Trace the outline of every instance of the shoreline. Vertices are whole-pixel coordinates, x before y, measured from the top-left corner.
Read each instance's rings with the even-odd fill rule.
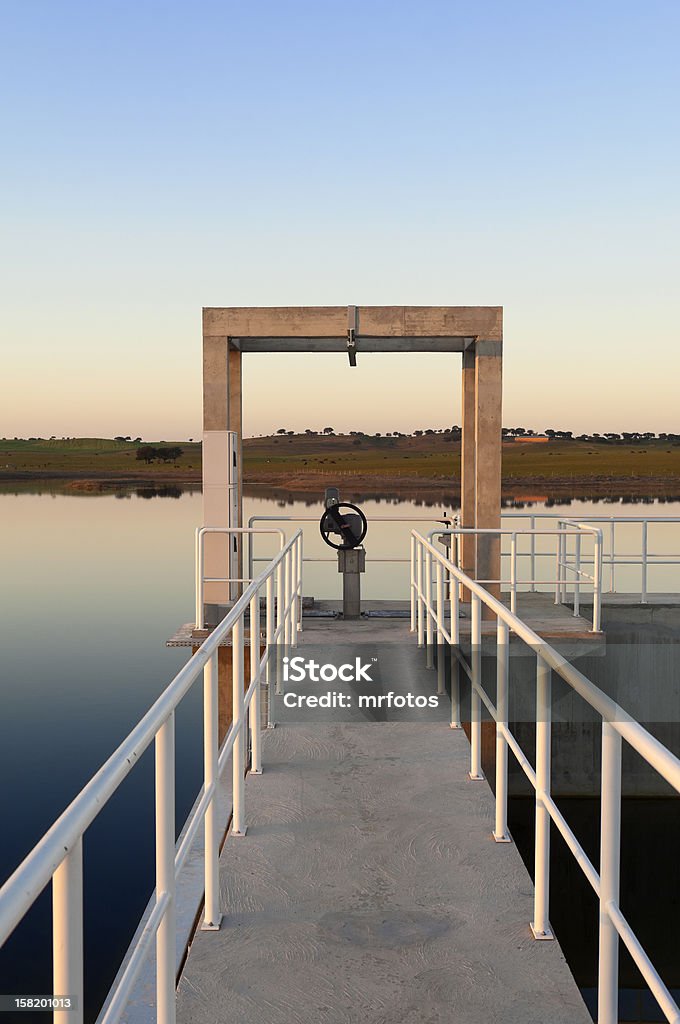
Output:
[[[458,503],[460,499],[460,480],[435,477],[348,474],[340,470],[337,474],[272,474],[265,477],[246,474],[243,483],[244,496],[269,497],[291,500],[316,498],[321,502],[325,486],[338,485],[347,500],[395,499],[400,500],[432,500]],[[577,477],[550,477],[532,476],[503,478],[501,498],[505,501],[531,501],[542,502],[562,499],[587,500],[594,498],[680,500],[680,476],[652,477],[603,477],[594,475]],[[47,474],[31,471],[0,473],[0,488],[5,489],[16,484],[58,485],[66,493],[105,493],[126,488],[162,491],[166,489],[201,490],[201,477],[197,474],[160,474],[152,477],[140,474],[51,472]]]

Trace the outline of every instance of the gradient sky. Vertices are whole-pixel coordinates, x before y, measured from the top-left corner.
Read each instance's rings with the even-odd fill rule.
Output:
[[[502,304],[505,308],[505,424],[588,430],[680,430],[678,304],[680,4],[675,0],[404,2],[393,0],[202,2],[3,0],[0,46],[2,178],[0,436],[140,434],[148,439],[200,435],[200,310],[203,305]],[[245,433],[332,425],[337,429],[408,429],[459,423],[460,357],[360,356],[358,369],[349,370],[344,356],[249,357],[245,369]]]

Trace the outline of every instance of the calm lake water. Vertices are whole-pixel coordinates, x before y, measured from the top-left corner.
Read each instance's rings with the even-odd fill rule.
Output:
[[[0,651],[0,820],[3,824],[0,851],[0,881],[6,877],[154,701],[186,659],[186,653],[164,647],[177,626],[193,618],[193,533],[201,518],[201,494],[169,492],[174,496],[65,494],[42,493],[0,493]],[[85,836],[85,935],[88,1020],[95,1017],[153,887],[153,756],[150,750]],[[47,891],[0,953],[0,993],[45,993],[51,991],[51,915]],[[253,498],[245,500],[245,515],[288,515],[314,518],[305,527],[305,555],[326,560],[306,564],[304,592],[319,597],[340,597],[340,580],[333,555],[317,534],[321,503],[281,502]],[[420,523],[424,533],[435,526],[437,516],[455,509],[386,500],[362,502],[369,520],[366,550],[372,558],[408,558],[408,524],[377,524],[376,517],[432,517],[432,524]],[[177,726],[178,822],[183,822],[201,784],[201,692],[198,686],[179,710]],[[370,564],[362,587],[365,597],[408,597],[408,566],[402,561]],[[625,504],[573,502],[548,509],[570,514],[680,515],[680,503]],[[680,551],[680,526],[667,527],[657,550]],[[667,571],[659,568],[649,580],[651,589],[670,589]],[[621,570],[620,589],[639,589],[633,569]],[[591,968],[574,967],[584,988],[591,984]],[[273,542],[262,538],[256,552],[263,557],[273,551]],[[637,528],[629,527],[631,543]]]

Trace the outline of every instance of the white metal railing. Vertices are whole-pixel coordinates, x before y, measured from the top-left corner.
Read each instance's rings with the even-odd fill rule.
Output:
[[[592,632],[599,632],[601,627],[602,553],[602,531],[588,524],[574,521],[554,529],[455,528],[446,530],[433,530],[428,533],[428,540],[450,537],[454,539],[454,560],[459,569],[463,569],[461,537],[467,536],[497,536],[500,540],[509,536],[511,548],[506,552],[501,551],[501,559],[507,556],[509,560],[509,578],[476,580],[483,585],[497,584],[510,592],[510,610],[516,613],[518,588],[524,586],[534,589],[536,565],[535,558],[541,556],[556,559],[556,579],[540,579],[543,585],[554,584],[562,599],[566,598],[567,588],[567,572],[573,573],[573,616],[579,617],[581,586],[592,585],[593,602],[592,623]],[[581,558],[581,547],[583,539],[593,539],[593,556],[588,564],[593,566],[592,574],[583,569],[585,562]],[[535,551],[535,536],[557,538],[556,552]],[[530,559],[532,572],[529,580],[518,579],[518,561],[521,557]],[[569,538],[574,540],[576,555],[573,563],[568,562],[566,555]],[[527,536],[530,541],[530,550],[520,551],[518,538]]]
[[[446,527],[455,525],[457,521],[457,516],[444,514],[440,516],[412,516],[402,517],[380,516],[370,516],[369,524],[378,523],[400,523],[404,524],[419,523],[439,523]],[[255,522],[275,522],[314,523],[319,524],[320,517],[313,516],[260,515],[254,514],[248,519],[248,526],[251,530]],[[398,556],[372,557],[366,556],[366,562],[408,562],[408,558]],[[249,574],[252,578],[254,561],[265,561],[254,554],[252,539],[248,551]],[[336,557],[309,557],[305,556],[304,562],[329,563],[336,563]],[[267,531],[257,530],[252,530],[253,534]]]
[[[279,542],[279,551],[285,546],[285,534],[283,530],[275,528],[265,528],[261,529],[229,527],[201,527],[196,529],[195,536],[195,623],[197,629],[204,629],[205,606],[204,593],[206,583],[234,583],[238,584],[249,583],[253,580],[252,564],[249,565],[249,574],[247,578],[240,578],[233,576],[219,577],[215,576],[205,577],[205,536],[210,535],[241,536],[246,534],[251,539],[253,534],[258,533],[278,536]],[[300,544],[300,558],[302,549]]]
[[[605,592],[616,592],[616,567],[621,566],[632,566],[640,568],[640,587],[641,603],[647,603],[649,594],[653,592],[649,586],[649,570],[659,566],[680,566],[680,548],[670,552],[653,552],[649,550],[651,531],[663,525],[674,525],[680,528],[680,516],[624,516],[602,515],[578,515],[578,522],[598,525],[603,530],[603,549],[602,554],[603,566],[609,566],[608,581]],[[542,520],[560,524],[573,524],[574,519],[559,513],[504,512],[501,519],[527,519],[532,529]],[[639,550],[629,551],[617,551],[617,537],[627,524],[640,529]],[[531,569],[535,570],[535,557],[539,555],[533,542],[532,551],[534,558]]]
[[[494,837],[499,843],[512,841],[507,829],[508,749],[512,752],[535,790],[535,858],[533,935],[538,939],[550,939],[549,910],[550,820],[554,823],[599,898],[598,1024],[617,1024],[619,938],[624,943],[668,1021],[680,1023],[680,1010],[621,910],[619,903],[620,869],[622,743],[623,739],[676,790],[680,793],[680,760],[633,718],[488,591],[461,570],[427,539],[413,530],[411,536],[412,631],[417,633],[419,646],[438,644],[440,656],[445,644],[451,648],[451,726],[461,728],[460,669],[469,677],[471,685],[470,736],[470,779],[482,779],[481,750],[482,702],[496,724],[495,820]],[[602,717],[601,810],[600,865],[597,871],[551,796],[551,674],[553,670]],[[536,732],[535,769],[508,726],[509,642],[511,632],[536,653]],[[495,705],[481,683],[482,605],[495,617],[496,685]],[[463,585],[471,594],[470,664],[465,661],[460,649],[459,585]],[[438,692],[444,692],[444,657],[438,659]],[[448,613],[444,584],[448,583]]]
[[[232,834],[245,835],[244,780],[247,759],[246,736],[249,727],[252,745],[250,771],[261,773],[260,688],[264,672],[271,697],[272,651],[297,644],[297,620],[302,591],[300,574],[302,534],[298,531],[248,586],[224,618],[116,750],[31,851],[0,890],[0,946],[4,943],[51,880],[53,895],[53,989],[56,994],[75,997],[76,1010],[54,1010],[54,1021],[81,1024],[83,1017],[83,913],[82,836],[151,744],[155,742],[155,803],[156,881],[154,906],[115,990],[110,995],[100,1024],[114,1024],[119,1018],[155,936],[156,950],[156,1020],[161,1024],[174,1024],[176,975],[175,944],[175,892],[177,879],[201,824],[204,828],[204,907],[202,928],[216,930],[221,920],[218,874],[219,847],[226,824],[217,822],[217,782],[232,756]],[[175,709],[203,673],[204,784],[200,799],[186,825],[179,849],[175,842]],[[218,750],[218,647],[231,635],[233,720],[222,745]],[[244,680],[245,617],[249,620],[250,651],[250,681],[246,691]],[[261,658],[260,600],[265,591],[264,651]]]

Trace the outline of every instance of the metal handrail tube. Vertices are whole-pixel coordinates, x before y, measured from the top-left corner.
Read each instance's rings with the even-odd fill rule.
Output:
[[[651,962],[645,951],[616,902],[610,901],[607,905],[607,913],[615,928],[641,973],[653,995],[670,1024],[680,1024],[680,1012],[670,992]]]
[[[263,585],[285,556],[287,548],[283,548],[272,560],[269,566],[251,583],[211,634],[206,638],[187,664],[182,667],[168,686],[134,728],[43,836],[0,889],[0,944],[4,943],[31,905],[50,881],[61,864],[164,726],[222,641],[247,610],[250,599]],[[297,537],[301,535],[299,530],[287,545],[292,545]]]
[[[464,587],[477,595],[489,609],[504,620],[515,634],[531,647],[592,707],[616,729],[626,741],[662,775],[676,791],[680,792],[680,760],[657,740],[625,710],[573,666],[522,620],[485,589],[446,558],[422,536],[413,531],[420,546],[430,548],[434,556],[442,560],[445,567]]]
[[[204,583],[209,582],[253,582],[253,566],[249,563],[249,575],[247,579],[233,579],[229,577],[214,577],[206,578],[204,574],[204,563],[205,559],[204,538],[207,534],[216,535],[251,535],[255,533],[278,535],[280,542],[280,552],[285,546],[285,532],[278,528],[264,528],[256,530],[250,527],[203,527],[196,528],[195,537],[195,624],[197,629],[204,629]]]
[[[621,785],[622,739],[626,740],[676,791],[680,793],[680,761],[617,704],[570,664],[497,599],[450,562],[431,542],[412,530],[416,548],[428,552],[454,578],[471,592],[472,606],[471,778],[482,778],[479,754],[480,698],[486,697],[478,665],[481,640],[481,604],[485,604],[497,617],[497,658],[502,661],[504,634],[509,629],[537,651],[536,770],[532,768],[505,721],[505,693],[501,664],[497,671],[499,710],[491,712],[496,724],[497,758],[499,753],[499,733],[506,742],[534,787],[536,800],[534,937],[551,938],[548,907],[549,887],[549,822],[553,820],[600,900],[598,976],[598,1024],[616,1024],[618,1017],[618,939],[622,938],[669,1021],[680,1023],[680,1010],[618,907],[621,833]],[[599,875],[550,795],[551,669],[556,671],[603,718],[600,871]],[[497,765],[496,812],[496,838],[504,821],[504,811],[498,808],[498,800],[507,800],[502,768]],[[490,698],[483,702],[492,709]],[[427,608],[428,619],[433,609]]]
[[[112,1024],[117,1021],[122,1013],[135,982],[167,908],[169,900],[169,894],[164,892],[154,905],[117,986],[114,994],[98,1024]]]

